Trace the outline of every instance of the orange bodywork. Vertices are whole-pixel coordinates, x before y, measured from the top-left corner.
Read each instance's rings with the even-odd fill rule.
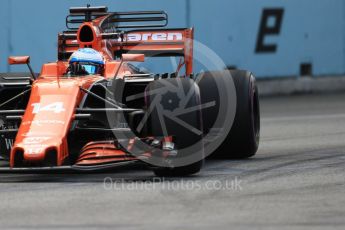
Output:
[[[118,39],[103,39],[102,31],[99,26],[106,17],[101,17],[93,21],[82,23],[77,33],[77,39],[64,41],[69,47],[63,47],[64,52],[72,52],[85,47],[92,48],[100,52],[105,59],[104,71],[102,75],[75,77],[69,78],[65,76],[68,66],[68,61],[60,61],[44,64],[38,78],[33,82],[29,101],[10,154],[10,167],[16,167],[16,158],[18,154],[22,154],[23,161],[34,165],[43,161],[49,151],[55,151],[57,158],[57,166],[63,165],[69,157],[69,152],[67,140],[68,134],[74,121],[74,116],[85,94],[80,88],[89,89],[92,84],[100,80],[114,78],[116,73],[118,78],[122,78],[126,75],[131,74],[131,70],[127,66],[126,62],[122,63],[121,60],[115,60],[114,53],[120,51],[132,52],[145,54],[149,52],[177,53],[184,57],[184,62],[186,66],[186,76],[192,74],[193,29],[138,31],[126,33],[125,42]],[[124,152],[111,143],[90,143],[82,149],[77,164],[86,165],[119,161],[126,161],[135,159]],[[85,41],[82,32],[83,26],[92,31],[92,39]],[[30,57],[24,57],[20,59],[11,58],[10,62],[28,62]],[[137,54],[138,61],[143,61],[143,56]],[[62,40],[59,40],[59,51],[61,51]]]
[[[70,79],[54,79],[41,77],[33,84],[28,106],[22,119],[14,145],[11,152],[10,160],[10,165],[14,166],[15,153],[23,152],[24,161],[33,162],[39,162],[43,160],[47,151],[54,149],[57,153],[57,165],[61,166],[68,155],[67,135],[70,128],[75,110],[83,95],[79,87],[87,87],[101,77],[93,77]]]
[[[10,57],[8,58],[8,62],[10,65],[19,64],[28,64],[30,61],[30,57],[28,56],[22,56],[18,57]]]
[[[92,165],[104,163],[108,163],[116,161],[128,161],[135,160],[136,158],[125,153],[120,149],[119,150],[114,142],[91,142],[86,145],[83,148],[76,164],[79,165]]]
[[[27,108],[23,117],[10,156],[10,166],[15,167],[15,155],[19,152],[23,153],[24,162],[37,163],[42,162],[45,158],[47,152],[53,149],[57,154],[57,166],[63,165],[69,154],[67,136],[74,118],[75,111],[86,94],[80,90],[80,87],[88,89],[93,83],[103,79],[113,77],[120,66],[120,62],[108,61],[105,65],[104,76],[88,76],[67,78],[62,75],[67,71],[68,63],[64,62],[51,63],[43,65],[40,77],[33,83],[30,97]],[[119,71],[119,78],[130,73],[124,64]],[[122,151],[116,150],[113,154],[124,154]],[[103,154],[108,154],[112,151],[108,151]]]

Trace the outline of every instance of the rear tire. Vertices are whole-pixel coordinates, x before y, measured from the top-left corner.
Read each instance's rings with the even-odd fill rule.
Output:
[[[230,131],[227,135],[225,139],[212,155],[213,156],[230,159],[242,159],[251,157],[255,155],[259,147],[260,131],[260,108],[259,103],[258,90],[254,76],[249,71],[233,70],[227,73],[221,72],[204,74],[202,78],[198,84],[201,92],[201,96],[202,104],[208,102],[212,98],[216,98],[221,96],[216,87],[210,87],[214,82],[215,77],[220,78],[229,77],[231,74],[236,90],[236,99],[237,97],[236,113],[234,121]],[[203,110],[203,122],[205,131],[210,130],[216,119],[217,112],[210,110]],[[217,102],[218,107],[212,109],[219,110],[219,105]]]

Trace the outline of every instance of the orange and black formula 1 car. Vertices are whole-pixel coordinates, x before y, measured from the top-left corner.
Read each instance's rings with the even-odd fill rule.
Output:
[[[58,34],[58,62],[43,64],[40,74],[35,74],[30,66],[30,56],[8,57],[9,65],[25,64],[29,66],[30,73],[0,73],[0,150],[1,162],[0,172],[90,171],[107,170],[120,166],[136,163],[143,163],[151,167],[157,176],[180,176],[189,175],[199,172],[206,156],[211,154],[226,158],[245,158],[253,156],[258,148],[260,124],[258,93],[254,76],[248,71],[233,70],[193,74],[193,29],[166,29],[168,18],[166,12],[158,11],[132,12],[108,12],[107,7],[72,7],[66,19],[67,31]],[[173,73],[153,73],[134,65],[153,57],[180,57],[180,62]]]

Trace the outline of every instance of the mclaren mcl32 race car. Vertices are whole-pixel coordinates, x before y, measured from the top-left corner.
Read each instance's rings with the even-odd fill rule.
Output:
[[[70,7],[70,13],[66,19],[67,30],[58,34],[58,61],[43,65],[39,74],[34,73],[30,65],[30,56],[8,57],[9,65],[27,64],[29,69],[28,73],[1,73],[0,78],[0,160],[0,173],[110,170],[120,166],[132,164],[145,164],[159,176],[185,176],[198,173],[202,167],[206,156],[213,155],[224,159],[247,158],[255,155],[259,145],[260,119],[258,92],[254,76],[248,71],[233,70],[209,71],[193,75],[193,28],[167,29],[168,15],[162,11],[128,12],[108,12],[107,7],[87,7]],[[154,60],[158,57],[180,58],[180,62],[173,73],[154,73],[137,66],[144,64],[148,58]]]

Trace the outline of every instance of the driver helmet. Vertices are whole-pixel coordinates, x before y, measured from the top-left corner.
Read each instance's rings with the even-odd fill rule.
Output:
[[[70,67],[77,65],[80,67],[78,68],[70,68],[72,71],[72,69],[76,69],[80,72],[76,73],[71,73],[76,75],[87,74],[92,75],[96,74],[100,74],[103,69],[105,63],[103,58],[101,54],[97,51],[91,48],[81,48],[74,52],[71,56],[69,60]]]

